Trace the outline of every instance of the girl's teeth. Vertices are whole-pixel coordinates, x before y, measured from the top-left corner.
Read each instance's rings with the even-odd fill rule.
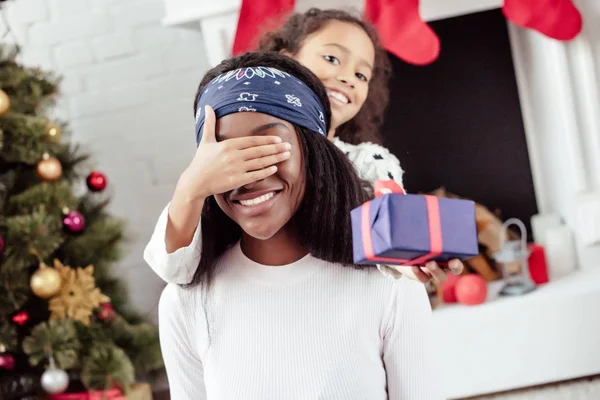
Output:
[[[344,95],[338,92],[330,91],[328,91],[328,93],[329,97],[333,98],[345,104],[348,104],[348,98]]]
[[[253,199],[247,200],[239,200],[240,204],[244,205],[245,206],[254,206],[264,202],[272,198],[275,194],[273,191],[269,193]]]

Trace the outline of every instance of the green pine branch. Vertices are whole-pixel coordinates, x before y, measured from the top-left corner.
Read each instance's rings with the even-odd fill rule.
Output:
[[[6,92],[11,99],[11,110],[15,112],[32,115],[54,104],[54,94],[56,94],[60,80],[52,74],[44,72],[40,69],[36,68],[25,68],[14,61],[14,55],[3,51],[0,55],[0,88]]]
[[[116,385],[127,391],[135,378],[134,367],[124,351],[115,346],[109,345],[98,345],[91,349],[90,353],[86,358],[84,362],[81,377],[82,382],[88,389],[101,390],[106,390]]]
[[[47,210],[52,211],[58,214],[65,207],[76,210],[80,200],[72,193],[72,189],[68,182],[64,180],[59,180],[54,182],[42,182],[33,186],[17,195],[13,195],[10,199],[8,212],[11,214],[28,214],[33,212],[38,208],[40,204],[44,204]]]
[[[3,172],[0,176],[0,211],[4,208],[9,194],[12,190],[15,184],[16,176],[17,175],[15,170],[8,170],[7,172]]]
[[[7,217],[3,221],[6,227],[7,233],[5,240],[7,245],[5,251],[8,254],[26,259],[31,256],[32,251],[36,252],[40,259],[49,259],[54,252],[59,248],[64,241],[62,233],[62,214],[58,213],[49,213],[44,205],[40,205],[37,209],[30,214]],[[4,262],[3,267],[8,266]]]
[[[18,342],[16,328],[13,323],[12,325],[7,318],[0,318],[0,348],[3,346],[5,350],[3,351],[13,352],[17,350]]]
[[[28,282],[29,275],[26,269],[20,268],[7,268],[7,264],[15,258],[8,257],[0,267],[0,318],[4,318],[10,321],[9,316],[21,308],[26,302],[30,293],[29,280]],[[16,260],[12,265],[19,264]]]
[[[81,346],[77,336],[77,331],[73,321],[66,319],[60,320],[52,320],[38,324],[32,331],[31,335],[26,338],[23,343],[23,350],[29,357],[29,361],[31,365],[36,366],[41,364],[48,360],[49,355],[52,355],[58,367],[62,369],[69,369],[78,365],[78,355]]]
[[[60,154],[64,152],[65,144],[53,141],[48,135],[49,122],[46,118],[22,114],[11,111],[0,118],[0,129],[3,133],[2,140],[2,150],[0,157],[4,162],[21,163],[31,165],[35,165],[41,160],[44,153],[52,155]]]
[[[135,368],[138,372],[148,373],[162,369],[164,366],[160,346],[158,329],[152,325],[147,323],[143,323],[132,327],[133,335],[131,346],[125,348],[132,361]]]
[[[123,221],[116,218],[106,218],[91,222],[86,219],[86,226],[83,232],[77,236],[69,236],[66,241],[63,248],[66,255],[64,262],[68,265],[88,265],[92,264],[98,269],[102,269],[107,263],[111,263],[120,259],[122,254],[121,249],[121,242],[123,238]]]
[[[84,179],[89,173],[89,168],[85,168],[85,163],[89,160],[90,156],[81,152],[80,146],[76,144],[71,144],[64,147],[54,154],[61,164],[63,169],[63,177],[70,182],[80,179]],[[63,126],[63,137],[65,134],[67,128]]]

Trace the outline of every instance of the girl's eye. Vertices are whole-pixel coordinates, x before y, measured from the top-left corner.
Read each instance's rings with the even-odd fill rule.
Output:
[[[329,55],[325,55],[324,58],[327,61],[335,65],[340,65],[340,62],[338,58],[334,56]]]
[[[356,76],[361,80],[367,82],[368,80],[368,79],[364,74],[360,73],[356,73]]]

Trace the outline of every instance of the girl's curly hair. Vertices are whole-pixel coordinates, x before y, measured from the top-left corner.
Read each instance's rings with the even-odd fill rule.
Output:
[[[330,21],[335,20],[357,25],[365,31],[373,43],[375,50],[375,64],[372,78],[369,84],[369,92],[366,101],[356,116],[337,128],[336,134],[341,140],[353,144],[364,142],[382,143],[379,133],[389,98],[388,82],[391,75],[391,65],[386,52],[380,44],[378,35],[373,27],[361,19],[347,12],[340,10],[324,10],[312,8],[304,13],[293,13],[279,30],[269,32],[263,35],[259,42],[258,51],[278,52],[285,51],[295,55],[300,49],[305,38],[325,26]]]

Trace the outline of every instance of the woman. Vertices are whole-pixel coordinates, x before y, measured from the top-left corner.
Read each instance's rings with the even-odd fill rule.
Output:
[[[292,57],[311,70],[325,86],[331,103],[332,121],[327,136],[345,153],[356,169],[360,177],[371,182],[380,179],[395,179],[401,186],[403,172],[396,157],[380,145],[373,143],[380,141],[377,131],[381,123],[388,96],[387,81],[389,73],[389,63],[385,51],[379,46],[377,36],[373,28],[361,20],[343,11],[311,9],[305,13],[294,14],[279,31],[273,32],[264,37],[260,46],[261,51],[275,51]],[[218,153],[213,146],[207,149],[199,149],[199,153],[181,177],[171,201],[159,217],[154,233],[144,252],[144,259],[158,275],[167,282],[185,284],[190,282],[200,261],[200,217],[203,201],[207,194],[228,190],[232,173],[237,183],[244,171],[232,171],[229,162],[231,152],[221,148]],[[434,278],[440,282],[446,280],[446,272],[433,261],[423,268],[378,266],[382,272],[397,279],[402,275],[425,283]],[[284,145],[270,148],[273,162],[281,160],[287,150]],[[448,264],[452,273],[461,274],[464,265],[458,260],[453,260]]]
[[[275,54],[249,54],[225,61],[207,73],[200,85],[197,103],[197,133],[201,147],[208,143],[234,149],[245,156],[235,163],[246,164],[255,176],[245,176],[245,184],[205,198],[202,214],[202,258],[189,287],[170,284],[164,291],[159,304],[159,323],[162,350],[173,400],[327,399],[359,400],[442,399],[434,357],[427,343],[431,340],[431,311],[424,287],[416,281],[387,279],[374,268],[352,266],[351,210],[371,197],[369,186],[357,176],[350,162],[326,137],[331,115],[325,90],[314,75],[291,59]],[[267,148],[279,146],[274,136],[289,144],[285,161],[275,162]]]

